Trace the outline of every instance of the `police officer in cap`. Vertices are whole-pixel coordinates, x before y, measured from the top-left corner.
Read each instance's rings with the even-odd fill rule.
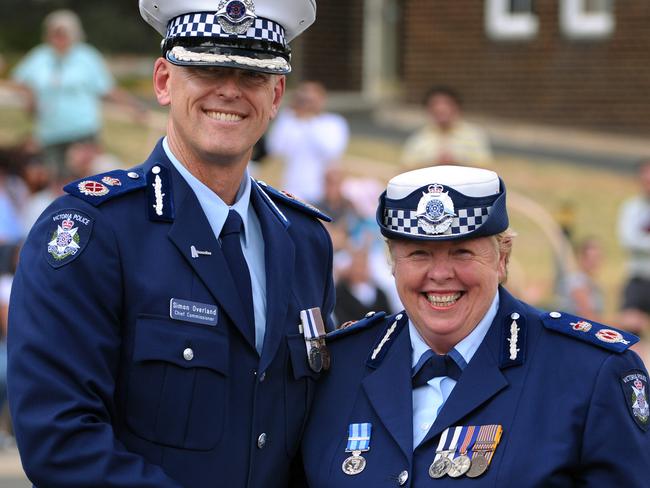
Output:
[[[165,488],[222,486],[235,487],[288,487],[293,463],[322,363],[309,362],[300,323],[305,309],[326,319],[333,308],[332,244],[319,219],[327,219],[320,212],[250,178],[246,168],[254,145],[278,110],[291,64],[288,43],[315,20],[314,0],[139,0],[143,18],[164,36],[162,57],[154,63],[154,86],[158,103],[169,108],[167,133],[144,163],[127,171],[112,171],[72,183],[38,220],[25,244],[11,297],[9,351],[9,394],[18,445],[26,474],[36,486]]]
[[[427,487],[487,486],[505,488],[650,486],[650,411],[648,405],[648,374],[640,358],[628,348],[638,340],[635,336],[605,325],[560,312],[543,312],[517,299],[503,287],[514,234],[508,227],[505,183],[492,171],[469,167],[439,166],[404,173],[392,179],[381,197],[376,219],[388,243],[396,285],[405,310],[397,315],[371,314],[350,327],[327,334],[334,367],[320,383],[302,444],[305,471],[310,488],[382,487],[398,486]]]

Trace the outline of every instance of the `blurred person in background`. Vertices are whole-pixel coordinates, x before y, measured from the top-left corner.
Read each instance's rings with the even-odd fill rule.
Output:
[[[626,200],[621,206],[618,222],[619,243],[628,254],[627,267],[627,280],[623,290],[619,325],[637,334],[646,333],[650,327],[650,159],[645,159],[637,163],[637,171],[641,192],[637,195]]]
[[[426,126],[410,136],[406,141],[401,155],[401,165],[404,170],[414,169],[428,166],[444,164],[469,165],[484,167],[492,165],[492,154],[488,136],[483,129],[464,120],[462,114],[462,100],[459,94],[452,88],[445,86],[433,86],[424,97],[424,106],[429,120]]]
[[[350,259],[348,265],[342,272],[336,285],[336,301],[334,314],[336,323],[344,323],[359,319],[370,312],[379,311],[387,311],[391,308],[385,293],[373,281],[369,271],[369,262],[368,249],[364,247],[349,250]]]
[[[118,103],[129,108],[140,121],[144,113],[144,106],[127,92],[117,87],[101,55],[95,48],[84,42],[85,35],[79,17],[71,10],[56,10],[47,15],[43,22],[44,42],[31,50],[14,69],[12,77],[27,97],[28,111],[35,119],[35,138],[42,147],[46,163],[51,166],[56,177],[66,176],[65,153],[71,144],[84,141],[96,141],[99,137],[102,126],[101,102],[106,100]]]
[[[576,248],[576,259],[577,269],[560,277],[558,293],[558,308],[570,313],[584,317],[591,320],[602,321],[605,306],[603,290],[596,280],[597,274],[601,267],[603,259],[603,252],[601,242],[594,237],[589,237],[582,240]]]
[[[349,138],[349,128],[346,120],[340,115],[324,111],[327,99],[326,89],[321,83],[314,81],[304,81],[295,90],[290,106],[282,110],[270,130],[266,138],[266,146],[270,155],[281,158],[284,162],[283,177],[283,185],[284,189],[302,199],[312,202],[322,200],[324,193],[324,182],[326,170],[340,159],[346,150]]]

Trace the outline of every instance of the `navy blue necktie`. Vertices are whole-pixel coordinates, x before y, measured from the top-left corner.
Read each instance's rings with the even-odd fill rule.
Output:
[[[415,388],[426,385],[429,380],[438,377],[448,377],[458,381],[461,375],[462,371],[453,359],[448,355],[438,355],[433,353],[425,362],[419,370],[412,376],[412,387]]]
[[[251,281],[249,270],[241,248],[240,235],[243,226],[243,222],[240,216],[236,211],[231,209],[224,224],[220,235],[222,250],[238,291],[247,322],[245,332],[253,344],[255,344],[255,333],[253,303]]]

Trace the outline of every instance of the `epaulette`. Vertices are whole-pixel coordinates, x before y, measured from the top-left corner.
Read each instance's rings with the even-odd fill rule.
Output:
[[[70,183],[64,187],[64,191],[89,203],[96,207],[109,200],[121,195],[128,193],[146,186],[146,179],[141,169],[136,170],[115,170],[82,179]]]
[[[383,332],[379,336],[372,349],[366,363],[369,367],[376,368],[382,362],[388,351],[394,342],[394,338],[398,336],[401,331],[408,323],[408,318],[405,312],[400,312],[400,313],[386,320],[386,326]]]
[[[625,331],[594,322],[588,321],[583,318],[566,313],[554,312],[541,314],[541,319],[543,324],[546,328],[595,345],[608,350],[622,353],[632,345],[639,341],[638,337]]]
[[[326,341],[334,340],[357,332],[368,328],[379,323],[387,314],[384,312],[369,312],[365,317],[357,321],[347,322],[335,330],[326,334]]]
[[[275,189],[266,183],[262,181],[257,180],[259,187],[274,201],[286,204],[303,212],[326,222],[331,222],[333,219],[312,205],[299,199],[293,195],[287,192]]]

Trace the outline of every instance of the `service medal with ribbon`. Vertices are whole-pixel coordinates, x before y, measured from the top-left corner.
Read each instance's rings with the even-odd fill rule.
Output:
[[[362,472],[365,468],[367,463],[365,458],[360,453],[370,451],[370,443],[372,428],[372,423],[354,423],[349,425],[348,442],[345,452],[352,453],[352,455],[345,459],[342,465],[342,469],[345,474],[353,476]]]

